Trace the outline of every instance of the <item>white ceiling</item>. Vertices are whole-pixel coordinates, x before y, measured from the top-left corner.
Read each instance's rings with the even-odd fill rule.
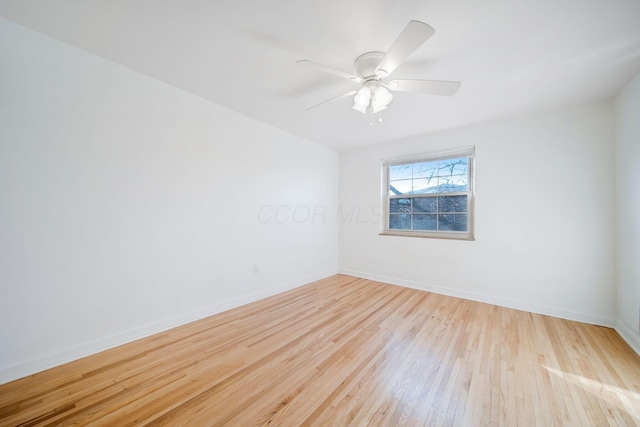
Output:
[[[640,70],[640,0],[326,0],[322,1],[268,0],[0,0],[1,16],[283,130],[339,150],[427,133],[503,116],[611,97]],[[422,20],[435,28],[436,33],[393,73],[393,78],[462,80],[462,88],[453,98],[398,92],[384,115],[384,123],[368,127],[369,118],[351,109],[350,98],[332,102],[306,112],[306,108],[359,86],[352,82],[295,64],[298,59],[310,59],[352,73],[355,58],[368,50],[386,51],[410,19]]]

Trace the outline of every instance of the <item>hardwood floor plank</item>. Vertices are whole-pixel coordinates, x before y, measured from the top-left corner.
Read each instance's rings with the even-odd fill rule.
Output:
[[[93,425],[100,426],[157,425],[206,426],[296,425],[307,426],[348,425],[441,426],[494,425],[514,426],[589,425],[640,425],[640,357],[611,329],[524,312],[341,275],[337,275],[294,290],[249,304],[0,386],[0,426]]]

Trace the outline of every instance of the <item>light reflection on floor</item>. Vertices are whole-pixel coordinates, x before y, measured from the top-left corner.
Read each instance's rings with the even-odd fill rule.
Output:
[[[620,410],[625,412],[640,424],[640,393],[607,384],[577,375],[569,373],[553,368],[546,366],[542,366],[549,372],[572,384],[579,386],[584,390],[614,406]]]

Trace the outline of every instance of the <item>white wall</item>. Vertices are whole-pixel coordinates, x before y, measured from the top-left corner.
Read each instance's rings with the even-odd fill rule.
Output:
[[[613,105],[605,102],[490,122],[422,137],[354,150],[340,154],[340,201],[343,212],[347,212],[339,229],[339,271],[349,274],[561,317],[610,326],[615,325],[616,314],[614,284],[614,202]],[[470,145],[476,146],[476,198],[475,241],[465,241],[387,236],[379,236],[380,164],[382,159]]]
[[[616,166],[617,226],[616,257],[617,263],[617,295],[618,323],[616,329],[640,355],[640,328],[639,324],[640,310],[640,153],[640,73],[624,89],[615,100]]]
[[[338,153],[257,122],[169,86],[6,21],[0,19],[0,383],[337,272],[337,230],[335,221],[321,214],[337,210]],[[268,213],[278,207],[302,207],[292,219],[283,208],[277,222]],[[315,218],[307,215],[306,207],[318,207]]]
[[[335,273],[339,251],[340,272],[607,326],[614,326],[639,352],[640,258],[639,184],[640,180],[640,76],[628,85],[612,105],[606,102],[491,122],[440,133],[341,153],[339,169],[337,153],[262,124],[127,69],[0,19],[0,383]],[[477,173],[476,236],[475,242],[379,236],[380,161],[385,158],[475,144]],[[341,221],[339,242],[334,218],[336,210]],[[617,209],[618,239],[614,238]],[[338,173],[341,185],[338,209]]]

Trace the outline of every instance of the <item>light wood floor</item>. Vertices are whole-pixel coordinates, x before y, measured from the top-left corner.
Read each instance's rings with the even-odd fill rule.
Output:
[[[249,305],[234,309],[148,338],[0,386],[0,425],[14,426],[88,424],[115,426],[141,424],[189,426],[316,425],[390,426],[401,425],[608,426],[640,425],[640,359],[612,329],[558,319],[350,277],[338,275]]]

